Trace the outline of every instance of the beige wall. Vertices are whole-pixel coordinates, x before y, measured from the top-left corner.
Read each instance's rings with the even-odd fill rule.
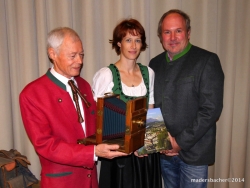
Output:
[[[250,155],[249,141],[250,133],[249,99],[250,87],[250,65],[249,61],[250,51],[250,1],[246,0],[138,0],[20,0],[0,0],[0,89],[0,149],[16,148],[28,157],[32,161],[31,169],[39,178],[40,165],[36,154],[23,128],[18,101],[18,95],[26,84],[44,74],[50,66],[46,53],[46,33],[57,26],[68,26],[76,30],[82,38],[85,50],[84,68],[81,75],[91,83],[94,73],[102,67],[115,62],[118,58],[108,42],[111,37],[114,26],[123,18],[133,17],[139,20],[146,30],[148,49],[139,56],[138,62],[147,65],[150,59],[163,51],[156,33],[158,21],[163,13],[173,8],[182,9],[191,16],[191,43],[216,53],[219,55],[225,75],[224,108],[218,126],[216,157],[216,163],[209,168],[209,178],[245,178],[245,183],[210,183],[208,187],[250,187],[250,163],[249,159]]]

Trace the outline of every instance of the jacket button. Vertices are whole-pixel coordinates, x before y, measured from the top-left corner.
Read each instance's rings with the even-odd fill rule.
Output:
[[[91,174],[88,174],[87,177],[90,178],[91,178]]]

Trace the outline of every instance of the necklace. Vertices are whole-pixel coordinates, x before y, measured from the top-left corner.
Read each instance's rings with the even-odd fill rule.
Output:
[[[134,87],[135,87],[134,83],[133,85],[135,77],[135,73],[137,70],[137,65],[135,65],[135,70],[133,72],[132,78],[132,82],[131,86]]]
[[[125,76],[126,80],[125,78],[126,82],[125,83],[127,82],[127,86],[135,87],[135,83],[134,85],[137,69],[139,68],[136,66],[139,66],[135,63],[133,70],[134,69],[131,76],[130,74],[129,76],[129,72],[125,71],[128,69],[125,68],[123,69],[124,66],[122,66],[120,61],[119,61],[115,63],[115,65],[120,73],[121,75],[121,72],[124,72]],[[131,78],[132,76],[132,80]]]
[[[132,82],[131,86],[133,87],[136,86],[132,83],[134,83],[134,74],[133,72],[132,78]]]

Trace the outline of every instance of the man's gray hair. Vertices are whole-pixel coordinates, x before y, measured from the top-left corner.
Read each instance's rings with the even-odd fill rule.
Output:
[[[58,27],[49,32],[47,38],[47,51],[49,48],[53,48],[56,52],[57,54],[59,53],[59,49],[66,35],[68,35],[74,39],[75,40],[80,40],[80,38],[76,32],[72,29],[67,27]]]

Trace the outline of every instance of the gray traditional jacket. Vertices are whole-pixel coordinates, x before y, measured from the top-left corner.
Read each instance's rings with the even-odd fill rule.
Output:
[[[161,53],[150,61],[149,65],[155,72],[154,94],[155,102],[155,107],[160,107],[162,112],[167,129],[176,140],[181,149],[179,156],[182,160],[188,164],[195,165],[203,165],[215,163],[216,122],[219,118],[223,107],[224,74],[219,59],[217,55],[195,46],[193,46],[189,43],[187,47],[171,61],[169,59],[166,52]]]

